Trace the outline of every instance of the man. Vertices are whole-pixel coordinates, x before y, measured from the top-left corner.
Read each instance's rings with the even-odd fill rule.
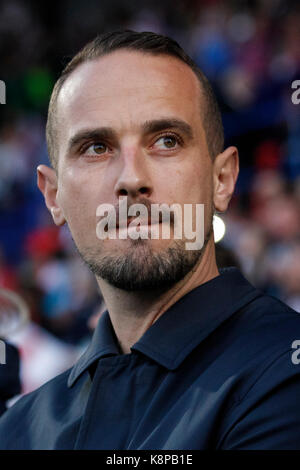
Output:
[[[90,346],[75,366],[17,402],[0,420],[0,447],[6,449],[300,449],[300,367],[293,362],[293,342],[300,334],[300,317],[290,308],[256,289],[234,268],[219,271],[216,265],[212,221],[213,211],[226,211],[238,174],[238,153],[235,147],[223,148],[222,124],[216,101],[206,78],[179,46],[172,40],[156,34],[124,31],[100,36],[78,53],[66,68],[54,89],[50,102],[47,129],[47,140],[53,169],[43,165],[38,166],[38,183],[56,225],[68,224],[79,253],[95,274],[107,307],[99,321]],[[181,239],[175,236],[175,215],[172,219],[169,239],[162,236],[165,218],[155,223],[145,217],[139,227],[141,233],[150,234],[155,225],[160,227],[159,238],[134,238],[127,236],[135,232],[129,208],[138,203],[147,209],[156,204],[179,205],[183,210],[186,205],[204,205],[203,244],[195,249],[188,249],[186,231]],[[120,201],[128,202],[125,225],[120,223],[115,227],[117,236],[99,236],[96,225],[104,218],[100,208],[109,204],[120,214]],[[192,219],[184,213],[185,221],[198,224],[194,211]]]

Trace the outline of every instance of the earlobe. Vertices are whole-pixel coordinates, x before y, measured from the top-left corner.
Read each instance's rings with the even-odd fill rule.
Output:
[[[46,205],[52,216],[54,223],[58,226],[63,225],[66,221],[62,209],[57,201],[57,193],[58,189],[57,182],[57,175],[53,169],[45,165],[39,165],[37,168],[37,184],[44,197]]]
[[[52,207],[50,211],[55,224],[58,226],[64,225],[66,221],[63,215],[62,211],[60,207]]]
[[[239,170],[239,164],[238,151],[236,147],[231,146],[226,149],[215,158],[213,172],[214,182],[214,205],[217,211],[222,212],[226,211],[234,190]]]

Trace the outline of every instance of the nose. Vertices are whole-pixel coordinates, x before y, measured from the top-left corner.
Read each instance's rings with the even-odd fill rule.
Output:
[[[129,152],[124,151],[121,159],[123,166],[115,186],[115,193],[118,198],[121,196],[128,196],[133,198],[137,198],[142,195],[145,197],[150,197],[152,193],[152,187],[143,154],[139,152],[130,150]]]

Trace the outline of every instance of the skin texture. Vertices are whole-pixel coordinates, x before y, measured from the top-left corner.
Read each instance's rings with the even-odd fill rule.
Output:
[[[134,51],[120,50],[93,61],[80,65],[65,82],[58,98],[57,116],[58,130],[57,152],[58,159],[57,172],[43,164],[38,167],[38,184],[55,224],[62,225],[67,222],[78,250],[84,258],[94,259],[99,263],[106,257],[121,258],[131,252],[135,263],[140,263],[140,269],[146,269],[150,254],[161,254],[174,244],[174,240],[147,240],[138,244],[132,240],[99,240],[96,235],[96,207],[104,202],[117,206],[120,196],[128,195],[128,205],[147,199],[151,203],[205,204],[205,232],[209,239],[193,268],[180,280],[168,288],[136,291],[121,289],[100,277],[96,276],[112,321],[122,353],[130,353],[130,348],[154,322],[174,303],[185,294],[199,285],[219,275],[215,259],[213,236],[210,232],[213,207],[221,213],[226,210],[233,192],[238,173],[238,153],[236,147],[229,147],[212,160],[208,150],[202,123],[203,97],[199,82],[191,69],[176,58],[163,55],[155,56]],[[192,136],[177,127],[163,129],[156,131],[145,129],[146,122],[163,119],[176,119],[188,124],[192,132]],[[104,127],[112,129],[107,139],[89,139],[71,146],[72,139],[82,131],[99,129]],[[177,135],[179,139],[162,139],[166,135]],[[80,153],[84,144],[88,149]]]

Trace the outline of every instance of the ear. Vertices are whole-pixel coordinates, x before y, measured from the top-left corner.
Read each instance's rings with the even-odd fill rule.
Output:
[[[57,201],[57,193],[58,189],[57,180],[57,175],[55,170],[45,165],[39,165],[37,168],[37,184],[44,197],[46,205],[51,214],[55,224],[58,226],[63,225],[66,221],[64,217],[63,212]]]
[[[239,170],[239,162],[238,151],[236,147],[230,146],[217,156],[215,159],[213,167],[214,193],[214,205],[217,211],[222,212],[226,211],[234,190]]]

